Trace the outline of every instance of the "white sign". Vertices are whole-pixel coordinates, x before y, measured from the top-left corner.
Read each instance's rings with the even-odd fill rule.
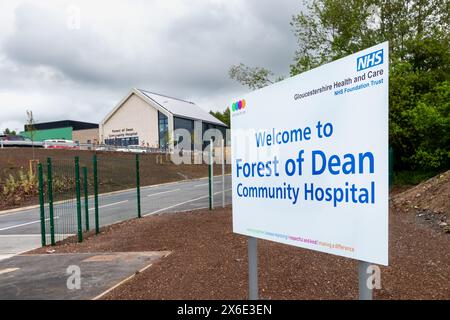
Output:
[[[256,91],[240,98],[231,106],[233,225],[234,232],[241,234],[369,262],[388,265],[388,75],[389,69],[388,42],[381,44]]]

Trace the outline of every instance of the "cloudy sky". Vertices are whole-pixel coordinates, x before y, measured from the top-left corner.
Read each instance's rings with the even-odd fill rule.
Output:
[[[80,1],[50,0],[22,1],[6,0],[0,2],[0,130],[7,128],[22,130],[26,117],[26,110],[33,110],[37,122],[65,119],[98,122],[126,95],[130,88],[136,87],[193,101],[206,110],[223,110],[231,99],[248,90],[229,78],[228,71],[230,66],[241,62],[253,66],[265,66],[278,75],[289,75],[289,66],[297,44],[289,24],[292,15],[301,11],[301,0],[138,0]]]

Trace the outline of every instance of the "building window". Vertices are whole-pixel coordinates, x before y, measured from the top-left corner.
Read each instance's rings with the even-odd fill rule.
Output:
[[[194,141],[193,137],[194,131],[194,121],[192,120],[178,117],[174,117],[174,130],[180,129],[184,129],[188,131],[191,137],[191,144],[188,148],[191,150],[195,149],[194,148]],[[182,142],[182,137],[175,137],[174,146],[177,147],[177,144]]]
[[[210,129],[214,129],[219,130],[222,135],[221,139],[222,138],[226,140],[226,132],[226,127],[203,122],[202,131],[202,136],[204,136],[205,132],[209,130]],[[203,146],[202,144],[203,150],[207,146],[209,145],[209,141],[203,141]],[[215,137],[214,135],[213,140],[214,140],[219,137]],[[225,140],[225,145],[226,143],[226,141]]]
[[[131,145],[138,145],[139,143],[139,137],[127,137],[125,138],[115,138],[105,139],[105,144],[107,145],[119,147],[125,147]]]
[[[159,142],[159,148],[164,150],[168,148],[168,121],[168,117],[162,113],[158,111],[158,122]]]

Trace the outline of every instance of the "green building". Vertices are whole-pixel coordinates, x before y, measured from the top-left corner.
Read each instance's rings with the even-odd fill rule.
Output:
[[[58,121],[34,124],[33,126],[25,125],[24,131],[19,134],[22,136],[33,140],[37,142],[42,142],[45,140],[61,139],[62,140],[69,140],[80,143],[97,143],[99,134],[99,124],[68,120],[61,120],[63,121]]]
[[[41,142],[45,140],[55,139],[72,140],[73,138],[73,131],[72,127],[63,127],[65,128],[46,129],[42,130],[28,131],[21,132],[20,135],[27,138],[31,139],[35,141]],[[34,135],[34,139],[32,139],[32,135]]]

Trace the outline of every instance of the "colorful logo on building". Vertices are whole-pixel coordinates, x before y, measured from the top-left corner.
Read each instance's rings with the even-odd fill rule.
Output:
[[[245,99],[242,99],[242,100],[235,102],[232,104],[232,108],[231,108],[233,112],[245,109],[246,105],[246,103]]]

